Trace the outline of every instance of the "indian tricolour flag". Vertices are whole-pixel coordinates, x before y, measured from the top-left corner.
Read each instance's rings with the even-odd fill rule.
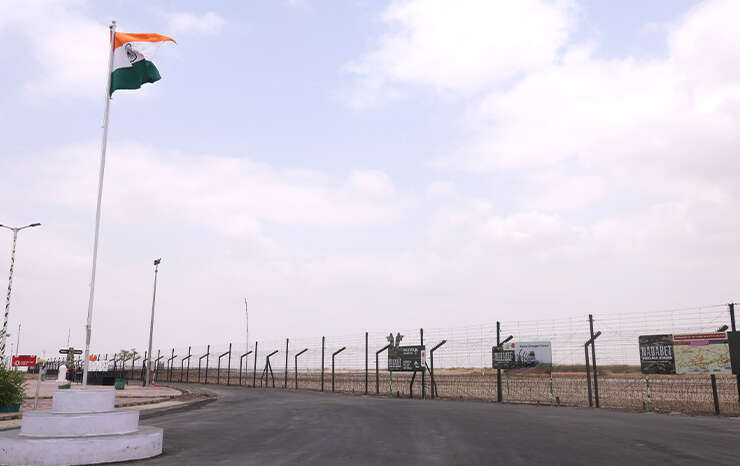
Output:
[[[116,32],[114,37],[110,87],[110,94],[119,89],[139,89],[143,83],[152,83],[161,79],[159,72],[155,66],[141,51],[143,45],[166,41],[174,42],[173,38],[153,33],[126,33]]]

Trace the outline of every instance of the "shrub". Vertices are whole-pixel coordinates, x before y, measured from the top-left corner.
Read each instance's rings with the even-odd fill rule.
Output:
[[[24,397],[25,391],[23,386],[24,382],[24,372],[9,370],[4,367],[0,367],[0,406],[10,406],[22,403]]]

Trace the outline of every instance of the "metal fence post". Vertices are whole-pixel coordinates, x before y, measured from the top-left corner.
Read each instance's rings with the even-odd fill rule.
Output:
[[[253,372],[253,383],[252,388],[256,388],[256,366],[258,354],[258,343],[255,339],[254,361]]]
[[[145,367],[144,365],[147,360],[148,362],[147,355],[148,355],[146,350],[145,349],[144,358],[142,361],[142,366],[140,376],[140,380],[144,380]],[[133,375],[132,373],[132,377],[133,379]],[[147,383],[145,382],[144,382],[145,384]]]
[[[181,359],[181,366],[180,379],[180,383],[184,382],[183,381],[184,367],[184,360],[188,360],[189,363],[190,354],[190,350],[191,348],[189,346],[188,351],[188,356]],[[189,381],[186,376],[186,378],[185,382],[188,383]],[[189,372],[188,375],[189,377]]]
[[[207,379],[208,365],[210,350],[210,345],[208,345],[207,348],[207,352],[206,354],[199,357],[198,364],[198,383],[200,383],[201,362],[203,358],[206,358],[205,378],[205,382],[203,383],[207,384]]]
[[[425,368],[426,367],[422,366],[422,399],[426,399],[426,394],[425,375]],[[421,327],[420,332],[420,342],[422,346],[424,345],[423,330]]]
[[[593,341],[591,346],[592,356],[592,360],[594,383],[594,393],[595,403],[596,409],[600,407],[598,386],[598,382],[597,367],[595,353],[595,342],[593,326],[593,318],[592,314],[589,314],[589,324],[590,334]]]
[[[165,356],[160,356],[160,350],[158,350],[157,357],[155,361],[155,365],[154,370],[155,368],[154,377],[154,381],[156,381],[158,380],[159,368],[159,361]]]
[[[591,383],[590,366],[589,361],[588,347],[589,343],[587,341],[584,345],[585,355],[585,364],[587,383],[588,395],[588,399],[589,407],[593,406],[592,394]]]
[[[241,387],[242,383],[242,367],[243,359],[253,352],[250,349],[249,351],[245,353],[240,356],[239,369],[239,384]],[[247,366],[248,365],[244,364],[245,369],[246,371]]]
[[[646,384],[647,405],[648,412],[652,412],[653,411],[652,404],[650,382],[648,377],[645,378]]]
[[[174,359],[178,356],[174,354],[174,348],[172,348],[171,356],[168,360],[169,367],[168,382],[171,382],[172,376]]]
[[[182,360],[187,360],[186,380],[186,383],[189,383],[189,370],[191,357],[192,355],[191,350],[191,346],[189,346],[188,349],[188,356]],[[181,382],[182,380],[182,366],[181,368]]]
[[[501,370],[497,368],[497,401],[502,403],[502,389],[501,374]],[[498,320],[496,323],[496,335],[497,349],[501,345],[500,340],[500,323]]]
[[[710,375],[712,389],[714,406],[715,412],[716,415],[720,415],[720,410],[718,394],[717,389],[716,377],[715,373]]]
[[[324,389],[324,366],[325,342],[325,338],[326,337],[322,336],[322,347],[321,368],[321,390],[323,393]]]
[[[388,349],[392,345],[388,344],[376,352],[375,361],[376,383],[376,395],[379,395],[379,354],[384,351]]]
[[[261,380],[262,384],[262,377],[265,377],[265,386],[270,381],[267,379],[268,373],[272,380],[273,389],[275,386],[274,374],[271,366],[270,357],[279,352],[276,350],[267,355],[266,359],[266,363]]]
[[[295,363],[294,367],[295,371],[295,388],[297,391],[298,387],[298,376],[297,365],[298,357],[307,351],[308,351],[308,348],[306,348],[301,351],[295,355]]]
[[[437,389],[436,382],[434,378],[434,351],[435,351],[447,342],[447,340],[441,340],[443,341],[433,347],[430,351],[431,364],[430,375],[432,391],[432,399],[439,395],[438,394]]]
[[[368,332],[365,332],[365,389],[364,394],[367,395],[368,393]]]
[[[206,358],[205,375],[205,379],[204,384],[207,384],[208,372],[209,365],[210,351],[210,345],[208,345],[207,348]]]
[[[601,335],[601,331],[597,331],[584,345],[585,356],[586,364],[586,370],[588,390],[589,403],[589,407],[593,406],[591,390],[591,379],[589,365],[588,344],[592,345],[592,356],[596,356],[593,352],[593,345],[595,345],[595,340]],[[599,408],[598,395],[596,398],[596,407]],[[594,384],[596,383],[596,379],[594,376]],[[594,363],[594,374],[595,372],[595,365]]]
[[[336,391],[335,390],[335,356],[340,353],[346,349],[346,347],[343,347],[338,350],[332,354],[332,374],[331,378],[332,382],[332,392]]]
[[[284,381],[284,388],[287,389],[288,365],[288,358],[289,344],[289,340],[290,339],[286,338],[285,364]]]
[[[230,369],[231,357],[232,349],[232,345],[230,342],[229,346],[228,357],[227,376],[227,385],[230,385]]]
[[[728,304],[730,316],[731,324],[731,329],[733,333],[737,331],[736,329],[735,312],[735,302]],[[738,394],[738,401],[740,404],[740,374],[736,374],[736,386]]]
[[[228,351],[223,353],[218,356],[217,373],[217,384],[220,384],[220,364],[221,358],[227,355],[228,353],[230,356],[231,348],[231,343],[230,343]]]

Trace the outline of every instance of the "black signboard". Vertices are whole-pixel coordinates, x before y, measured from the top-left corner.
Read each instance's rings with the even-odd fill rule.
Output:
[[[669,334],[662,335],[647,335],[639,336],[639,344],[641,368],[642,373],[651,374],[676,374],[674,351],[674,344],[673,335]]]
[[[740,331],[732,331],[727,333],[731,359],[732,370],[733,374],[740,374]]]
[[[424,369],[425,355],[425,345],[416,345],[414,346],[404,346],[392,347],[388,349],[388,371],[415,371]]]
[[[493,346],[492,349],[492,367],[495,369],[513,369],[516,365],[515,350],[505,350],[499,346]]]

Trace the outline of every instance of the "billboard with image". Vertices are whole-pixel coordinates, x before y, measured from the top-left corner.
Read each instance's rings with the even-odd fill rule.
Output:
[[[659,335],[642,335],[638,337],[640,356],[641,372],[648,374],[675,374],[674,346],[672,334],[661,334]]]
[[[550,341],[524,341],[520,342],[512,342],[504,345],[504,350],[513,351],[514,357],[513,368],[541,368],[551,370],[552,366],[552,346]]]
[[[648,374],[733,374],[730,347],[727,333],[721,332],[707,332],[709,333],[681,334],[643,335],[638,338],[640,354],[641,372]]]
[[[732,374],[729,344],[727,334],[723,332],[712,332],[700,334],[674,334],[673,338],[676,374]]]

